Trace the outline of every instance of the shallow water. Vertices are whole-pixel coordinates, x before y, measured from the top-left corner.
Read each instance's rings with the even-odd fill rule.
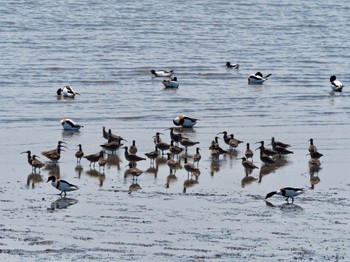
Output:
[[[339,1],[318,4],[300,1],[243,1],[227,1],[194,3],[186,1],[155,1],[119,3],[102,1],[58,1],[51,3],[32,1],[3,2],[0,7],[1,25],[0,62],[0,119],[2,182],[0,189],[1,212],[0,256],[3,261],[20,260],[30,261],[87,260],[150,261],[283,261],[288,260],[349,261],[349,199],[350,183],[348,174],[350,149],[349,121],[350,101],[348,90],[350,4]],[[127,163],[122,150],[109,158],[105,170],[91,169],[85,158],[78,167],[74,155],[78,144],[82,144],[85,154],[97,153],[105,141],[102,137],[102,125],[125,138],[129,147],[135,139],[139,156],[154,149],[153,134],[163,132],[162,140],[169,142],[169,127],[173,126],[172,119],[180,113],[199,118],[194,129],[177,129],[192,140],[200,142],[202,158],[199,164],[200,175],[197,181],[188,181],[187,173],[182,167],[171,177],[164,158],[158,159],[154,168],[150,168],[149,160],[137,164],[144,172],[138,179],[139,190],[128,193],[133,179],[126,175]],[[271,168],[263,167],[255,150],[254,163],[260,168],[247,177],[239,159],[243,156],[245,145],[213,162],[208,148],[217,133],[225,130],[256,148],[255,142],[263,140],[269,144],[272,137],[291,144],[294,154],[279,160],[279,164]],[[43,155],[39,158],[47,164],[40,174],[33,174],[22,151],[29,150],[36,154],[55,147],[59,139],[68,143],[57,166],[50,164]],[[282,198],[274,197],[265,202],[265,194],[284,186],[308,187],[307,191],[288,205]],[[153,69],[174,69],[181,86],[176,90],[164,90],[160,79],[152,77],[149,70]],[[46,180],[52,173],[80,187],[62,199]],[[323,155],[321,171],[311,176],[308,167],[308,141],[311,137]],[[74,99],[57,99],[55,90],[67,83],[81,94]],[[85,126],[80,132],[64,132],[59,122],[66,116]],[[262,85],[247,85],[247,76],[257,71],[273,75]],[[328,78],[333,73],[345,84],[344,93],[332,94]],[[227,70],[224,65],[227,60],[241,65],[239,69]],[[195,148],[188,148],[189,162]],[[221,147],[226,147],[220,138]]]

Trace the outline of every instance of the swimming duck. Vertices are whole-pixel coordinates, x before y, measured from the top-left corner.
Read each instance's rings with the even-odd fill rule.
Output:
[[[53,175],[48,178],[47,182],[52,181],[51,184],[52,186],[61,191],[62,192],[58,195],[62,195],[62,193],[64,193],[66,197],[66,192],[69,191],[73,191],[78,190],[78,187],[75,185],[71,184],[64,180],[57,180],[55,176],[54,177]]]
[[[254,76],[254,74],[250,74],[248,77],[248,84],[261,84],[265,81],[269,79],[267,78],[272,74],[269,74],[265,76],[263,76],[261,72],[257,72]]]
[[[330,78],[331,86],[332,90],[336,92],[342,92],[342,90],[344,86],[339,80],[336,80],[336,76],[334,75],[333,74]]]
[[[290,197],[292,200],[292,204],[294,201],[294,197],[299,195],[303,193],[304,193],[305,189],[303,188],[289,187],[285,187],[278,190],[279,191],[274,191],[267,194],[265,198],[266,199],[271,197],[276,194],[281,196],[286,197],[286,198],[287,203]]]
[[[226,61],[226,67],[229,68],[239,69],[239,64],[232,64],[228,61],[227,63]]]
[[[164,79],[162,82],[165,88],[177,88],[179,87],[179,83],[177,81],[177,77],[173,77],[175,78],[168,79]]]
[[[174,118],[173,121],[174,125],[179,126],[181,126],[185,128],[191,128],[196,124],[198,119],[197,119],[183,115],[184,114],[181,114]]]
[[[71,87],[66,85],[67,86],[63,86],[63,87],[58,89],[57,91],[57,95],[60,96],[68,98],[74,98],[76,94],[77,95],[81,95],[78,92],[74,91]]]
[[[76,131],[83,127],[83,126],[80,125],[75,123],[73,120],[69,119],[62,119],[61,122],[61,124],[64,130],[75,131]]]
[[[152,69],[151,72],[154,76],[159,77],[171,77],[174,73],[174,71],[172,70],[156,70]]]

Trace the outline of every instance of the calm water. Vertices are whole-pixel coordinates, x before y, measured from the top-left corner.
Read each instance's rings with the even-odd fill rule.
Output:
[[[350,140],[349,127],[350,97],[349,93],[350,3],[336,0],[314,3],[302,1],[103,1],[70,1],[2,1],[0,8],[0,86],[0,130],[2,149],[0,153],[2,183],[0,187],[1,216],[0,229],[0,257],[2,261],[29,260],[84,260],[151,261],[278,261],[282,260],[349,261],[349,202],[350,188],[349,171]],[[199,180],[183,193],[187,172],[181,168],[170,181],[169,169],[160,158],[153,169],[146,160],[137,166],[145,172],[137,179],[141,189],[128,195],[132,179],[125,176],[127,162],[122,151],[110,158],[104,173],[89,168],[87,160],[82,160],[82,167],[76,166],[74,154],[81,143],[86,154],[96,153],[105,141],[102,137],[102,125],[125,137],[127,146],[136,139],[139,156],[154,149],[152,136],[157,132],[164,132],[163,140],[169,142],[169,131],[163,130],[172,126],[172,119],[181,113],[201,119],[194,129],[180,131],[200,144],[202,156]],[[239,158],[243,156],[245,146],[241,144],[235,152],[220,158],[218,163],[212,162],[208,148],[217,133],[225,130],[256,148],[255,142],[262,140],[269,144],[271,137],[292,144],[293,154],[280,161],[278,167],[267,169],[262,167],[256,150],[254,161],[259,168],[247,179]],[[62,155],[58,167],[48,164],[39,174],[33,174],[22,151],[29,150],[36,154],[55,147],[59,139],[67,142],[68,148]],[[318,184],[295,200],[294,205],[286,205],[283,198],[271,198],[272,206],[262,200],[267,193],[283,186],[311,187],[310,178]],[[313,138],[318,148],[324,155],[318,179],[309,175],[307,151],[309,138]],[[65,200],[56,195],[57,191],[45,182],[51,173],[80,186],[80,191],[69,193]],[[150,69],[173,69],[180,83],[179,90],[164,90],[160,79],[151,77]],[[66,83],[82,94],[73,100],[57,99],[55,91]],[[85,126],[80,132],[71,133],[62,131],[60,120],[66,116]],[[247,85],[247,76],[258,71],[273,75],[262,86]],[[345,84],[344,93],[332,95],[329,80],[333,73]],[[228,70],[224,65],[227,60],[241,65],[239,70]],[[190,148],[188,154],[192,156],[196,150]]]

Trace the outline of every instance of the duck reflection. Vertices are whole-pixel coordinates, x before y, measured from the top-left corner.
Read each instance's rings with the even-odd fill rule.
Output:
[[[33,173],[35,172],[31,173],[30,173],[27,178],[27,187],[30,187],[30,184],[34,190],[36,184],[43,182],[43,179],[41,175],[37,173]]]
[[[298,211],[303,211],[303,208],[300,206],[290,202],[284,203],[280,205],[275,205],[268,201],[264,200],[267,206],[273,208],[278,208],[282,210],[283,211],[289,212]]]
[[[136,182],[134,180],[133,182],[129,187],[128,193],[131,194],[133,192],[137,192],[139,190],[143,188]]]
[[[70,130],[62,130],[61,135],[61,140],[65,141],[70,140],[72,140],[73,137],[77,137],[81,134],[79,130],[72,131]]]
[[[99,182],[99,186],[102,187],[106,177],[104,173],[102,173],[97,170],[93,169],[88,169],[90,170],[86,171],[86,174],[91,177],[96,178]]]
[[[50,210],[65,209],[74,204],[78,203],[78,200],[76,199],[64,197],[60,197],[55,201],[51,203]]]

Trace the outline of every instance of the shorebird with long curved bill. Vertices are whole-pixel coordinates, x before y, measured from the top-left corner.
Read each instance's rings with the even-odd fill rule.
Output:
[[[146,158],[141,157],[137,155],[130,154],[128,151],[128,146],[126,146],[122,148],[126,149],[125,150],[124,155],[126,160],[130,162],[137,162],[142,160],[146,160]]]
[[[152,76],[159,77],[171,77],[174,73],[174,71],[172,70],[156,70],[152,69],[151,72],[154,75]]]
[[[293,199],[292,200],[292,204],[294,201],[294,197],[295,197],[305,192],[306,189],[305,188],[291,187],[285,187],[275,191],[273,191],[267,194],[265,198],[266,199],[272,197],[273,195],[277,195],[281,196],[286,197],[286,200],[288,204],[289,202],[289,198]]]
[[[272,75],[270,74],[269,74],[265,76],[262,76],[264,75],[260,72],[258,72],[254,74],[250,74],[248,77],[248,84],[261,84],[267,80],[268,80],[268,77]]]
[[[333,74],[330,78],[331,87],[334,92],[342,92],[342,90],[344,86],[339,80],[336,80],[336,76],[334,75]]]
[[[64,180],[57,180],[57,178],[53,175],[48,178],[47,182],[51,181],[51,185],[57,189],[61,191],[62,192],[58,195],[62,195],[63,192],[66,197],[66,192],[70,191],[74,191],[80,189],[75,185],[71,184]]]
[[[77,95],[81,95],[79,93],[73,90],[74,89],[67,85],[63,86],[63,87],[58,89],[56,93],[58,94],[56,95],[66,98],[73,98]]]
[[[61,120],[61,124],[64,130],[72,131],[76,131],[83,127],[83,126],[78,124],[72,120],[66,118]]]
[[[173,119],[173,124],[177,126],[181,126],[185,128],[192,128],[197,122],[199,120],[182,114],[180,115],[179,115]]]

